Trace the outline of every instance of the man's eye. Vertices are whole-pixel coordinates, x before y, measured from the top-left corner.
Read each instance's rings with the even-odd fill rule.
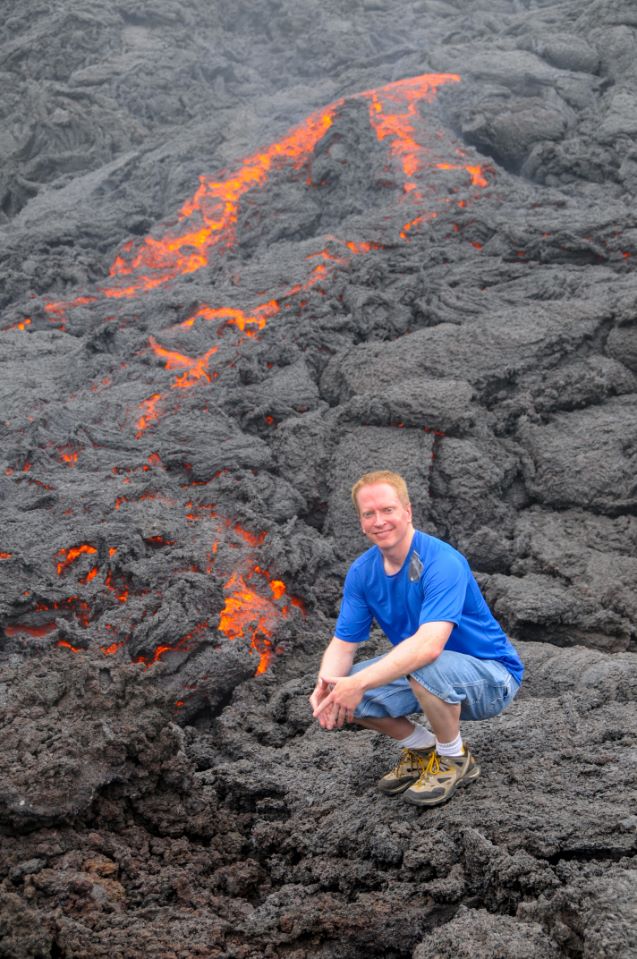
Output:
[[[388,507],[383,510],[384,513],[391,513],[394,511],[394,507]]]

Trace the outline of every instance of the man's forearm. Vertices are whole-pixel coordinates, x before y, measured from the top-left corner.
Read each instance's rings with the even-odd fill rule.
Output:
[[[338,677],[347,676],[351,670],[356,650],[356,644],[352,644],[333,638],[324,653],[319,672],[319,676],[325,676]]]
[[[393,648],[391,652],[375,663],[361,670],[356,675],[362,690],[366,691],[388,683],[398,678],[403,677],[435,660],[444,647],[453,627],[452,623],[441,622],[425,624],[416,633]]]

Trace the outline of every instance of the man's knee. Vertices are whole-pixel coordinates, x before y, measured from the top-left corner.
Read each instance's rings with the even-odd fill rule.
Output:
[[[440,698],[422,683],[417,680],[412,674],[407,677],[412,691],[418,699],[431,697],[432,698]]]
[[[420,692],[427,692],[424,686],[418,682],[411,674],[407,678],[412,691],[417,697]]]

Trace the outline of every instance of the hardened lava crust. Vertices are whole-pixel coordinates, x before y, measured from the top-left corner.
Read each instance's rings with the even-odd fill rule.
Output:
[[[635,849],[637,494],[637,19],[631,0],[348,0],[213,0],[7,0],[0,29],[0,502],[0,958],[28,959],[627,959],[637,936]],[[527,666],[518,699],[498,719],[463,728],[483,775],[444,806],[423,811],[374,788],[396,759],[391,744],[369,730],[324,732],[312,721],[308,699],[337,612],[344,571],[365,545],[348,493],[362,471],[395,468],[408,479],[417,525],[460,548]],[[362,655],[384,648],[375,634]]]

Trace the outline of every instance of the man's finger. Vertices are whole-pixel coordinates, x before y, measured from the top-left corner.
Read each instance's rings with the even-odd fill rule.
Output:
[[[333,699],[333,695],[331,692],[327,697],[323,699],[321,703],[315,708],[313,715],[316,719],[328,706],[332,705]]]

